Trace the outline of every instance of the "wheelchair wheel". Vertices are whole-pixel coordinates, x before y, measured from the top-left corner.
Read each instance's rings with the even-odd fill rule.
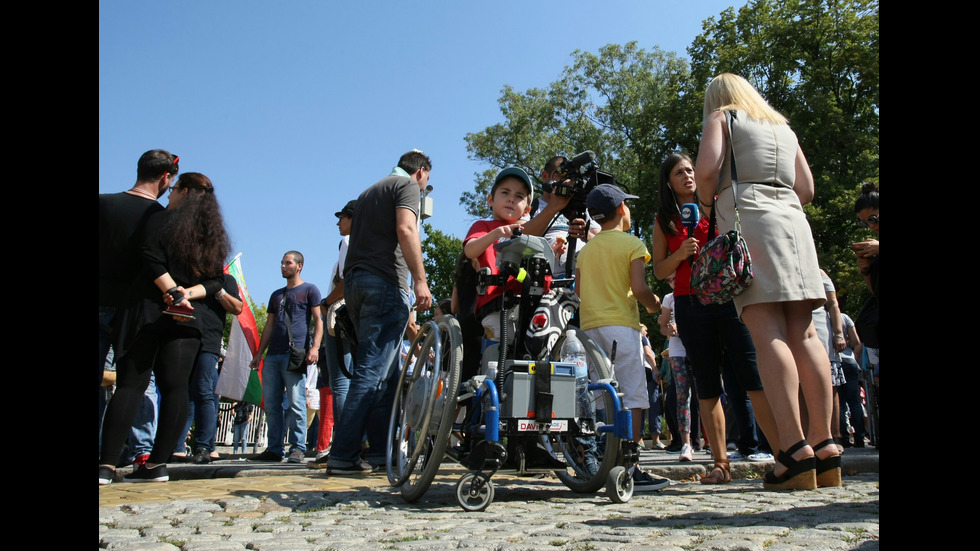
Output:
[[[625,503],[629,501],[633,495],[634,485],[633,478],[623,466],[615,466],[609,473],[606,483],[606,490],[611,500],[615,503]]]
[[[486,475],[478,475],[471,472],[463,475],[456,486],[456,496],[459,504],[464,511],[471,512],[483,511],[492,503],[494,496],[494,488],[492,483]]]
[[[541,435],[548,440],[554,452],[560,452],[568,466],[565,471],[556,471],[556,476],[573,491],[579,493],[597,493],[607,482],[607,478],[612,470],[619,462],[620,438],[610,432],[597,433],[593,436],[577,437],[567,432]],[[585,347],[590,375],[599,380],[610,378],[611,366],[609,359],[599,346],[582,331],[575,327],[569,326]],[[598,406],[597,417],[613,410],[613,398],[603,391],[589,391],[589,401],[593,410]],[[565,336],[561,336],[552,350],[552,360],[557,360]],[[606,422],[613,423],[610,417]]]
[[[458,322],[453,317],[445,317],[438,323],[430,322],[424,326],[412,347],[417,353],[410,356],[401,374],[389,426],[387,457],[389,481],[395,486],[400,486],[404,500],[411,502],[420,498],[428,488],[437,473],[448,443],[456,411],[456,397],[458,390],[462,356],[462,337]]]

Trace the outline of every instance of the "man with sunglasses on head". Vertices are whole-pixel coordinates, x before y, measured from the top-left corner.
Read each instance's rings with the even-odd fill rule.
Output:
[[[109,348],[112,343],[112,329],[116,312],[127,305],[130,287],[138,273],[140,265],[139,247],[143,240],[143,233],[146,220],[153,214],[166,209],[156,200],[166,193],[173,183],[179,170],[179,157],[164,150],[158,149],[145,152],[138,161],[137,180],[131,189],[124,192],[99,195],[100,268],[99,278],[99,382],[101,387],[104,367]]]

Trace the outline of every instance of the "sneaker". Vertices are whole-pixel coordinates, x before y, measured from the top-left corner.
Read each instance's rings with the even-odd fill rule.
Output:
[[[693,461],[693,453],[692,448],[690,444],[684,444],[682,447],[679,460],[682,461]]]
[[[141,466],[129,475],[124,477],[124,482],[166,482],[170,479],[165,465],[161,464],[151,469],[146,467],[146,465]]]
[[[305,451],[298,449],[293,449],[290,453],[287,459],[287,463],[304,463],[305,459]]]
[[[670,481],[667,479],[657,478],[653,477],[647,473],[642,471],[638,468],[636,468],[633,473],[634,492],[658,491],[670,485]]]
[[[327,465],[327,470],[329,474],[347,474],[360,475],[373,473],[375,469],[372,465],[360,458],[354,461],[346,461],[332,458],[328,458]]]
[[[107,485],[113,482],[115,477],[115,472],[112,468],[105,466],[99,466],[99,485]]]
[[[768,453],[761,452],[759,453],[752,454],[748,456],[749,461],[756,462],[761,462],[774,461],[773,455]]]
[[[729,461],[744,461],[748,458],[740,452],[738,450],[728,453],[728,457]]]
[[[282,455],[274,452],[267,450],[249,459],[252,461],[273,462],[281,462],[283,458]]]
[[[327,465],[328,455],[329,449],[317,453],[315,459],[307,463],[307,467],[311,469],[326,469]]]
[[[209,451],[203,449],[197,451],[194,455],[192,461],[195,464],[208,464],[212,461]]]
[[[672,454],[678,454],[681,452],[682,446],[679,442],[676,445],[673,443],[669,445],[663,450],[667,453]]]

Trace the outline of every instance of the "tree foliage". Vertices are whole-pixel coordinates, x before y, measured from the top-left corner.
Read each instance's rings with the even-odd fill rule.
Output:
[[[466,136],[469,157],[488,163],[492,168],[477,176],[477,190],[464,193],[460,202],[473,217],[489,217],[485,201],[493,174],[505,166],[519,166],[532,175],[539,174],[546,161],[556,154],[570,156],[585,150],[593,150],[603,170],[614,174],[620,184],[641,196],[637,227],[648,229],[651,223],[660,160],[676,147],[689,126],[679,114],[689,76],[687,63],[672,53],[665,53],[657,47],[647,52],[631,41],[625,45],[606,45],[597,54],[579,51],[572,52],[573,63],[565,68],[560,78],[545,89],[533,89],[520,93],[505,85],[499,104],[505,121]]]
[[[868,237],[854,226],[853,204],[861,181],[878,180],[878,23],[878,0],[755,0],[737,11],[731,8],[703,22],[703,31],[687,50],[691,61],[655,47],[645,51],[634,42],[601,47],[597,53],[576,51],[558,79],[545,87],[520,92],[506,85],[499,100],[503,121],[466,136],[468,156],[490,166],[476,177],[476,190],[462,194],[459,202],[474,218],[490,217],[485,201],[493,175],[501,168],[514,165],[536,176],[550,156],[594,150],[603,169],[614,174],[622,185],[641,197],[631,211],[640,237],[649,237],[656,210],[658,167],[669,152],[678,148],[696,156],[702,125],[703,92],[711,78],[722,71],[740,74],[754,84],[773,106],[788,117],[812,168],[817,189],[815,201],[806,207],[823,268],[836,279],[842,298],[862,288],[848,244]],[[847,307],[855,312],[859,305],[856,301]]]
[[[462,240],[434,228],[429,224],[423,224],[425,237],[422,241],[423,262],[429,288],[433,297],[433,307],[439,301],[451,298],[454,284],[456,260],[463,250]],[[417,316],[420,323],[431,319],[432,311]]]
[[[854,267],[854,256],[847,245],[867,237],[854,226],[853,204],[862,181],[878,179],[879,84],[878,79],[879,8],[877,0],[757,0],[736,11],[730,8],[703,23],[703,31],[688,50],[691,57],[692,93],[700,105],[707,82],[715,75],[722,72],[739,73],[755,85],[774,108],[786,115],[798,137],[814,176],[817,196],[806,209],[817,244],[821,266],[837,280],[841,297],[864,287]],[[859,304],[850,304],[850,309],[855,311]]]

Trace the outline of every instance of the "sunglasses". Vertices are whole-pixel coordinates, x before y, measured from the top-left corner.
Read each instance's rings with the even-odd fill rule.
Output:
[[[863,220],[859,219],[857,222],[858,226],[864,228],[869,228],[871,224],[878,225],[879,223],[879,215],[873,215],[869,216],[867,220]]]

